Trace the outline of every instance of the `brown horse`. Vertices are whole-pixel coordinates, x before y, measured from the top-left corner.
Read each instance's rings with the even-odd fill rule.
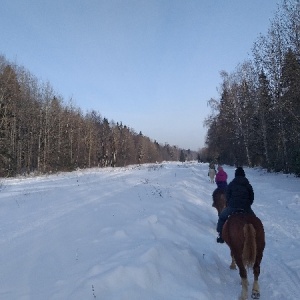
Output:
[[[251,214],[241,213],[237,213],[230,216],[224,225],[222,232],[222,237],[229,247],[231,252],[232,261],[230,267],[232,269],[236,269],[236,265],[238,266],[240,275],[242,282],[242,290],[240,300],[247,299],[248,289],[248,283],[246,267],[253,267],[254,280],[251,297],[254,299],[259,299],[260,295],[260,290],[258,282],[258,278],[260,273],[260,264],[262,259],[265,246],[265,236],[263,224],[259,218]],[[213,202],[212,206],[216,208],[219,215],[226,206],[226,199],[225,192],[217,188],[213,193]]]
[[[265,236],[263,224],[259,218],[251,214],[241,213],[237,213],[230,216],[224,225],[222,233],[222,236],[224,240],[228,245],[231,251],[232,261],[231,268],[235,268],[235,262],[238,267],[242,283],[242,290],[240,300],[247,299],[248,289],[248,283],[246,267],[253,268],[254,280],[251,297],[254,299],[259,299],[260,295],[260,290],[258,282],[258,278],[260,274],[260,264],[262,259],[265,246]]]
[[[218,212],[218,217],[222,211],[226,206],[226,198],[225,191],[221,189],[217,188],[213,193],[212,198],[213,196],[213,202],[212,206],[216,208]]]

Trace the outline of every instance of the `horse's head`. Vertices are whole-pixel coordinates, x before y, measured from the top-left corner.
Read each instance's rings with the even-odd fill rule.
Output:
[[[220,214],[226,206],[226,198],[225,191],[222,190],[218,188],[213,192],[213,202],[212,206],[215,207],[218,212],[218,217]]]

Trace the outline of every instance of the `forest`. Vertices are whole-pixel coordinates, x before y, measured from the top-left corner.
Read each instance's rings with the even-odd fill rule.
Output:
[[[165,161],[188,160],[195,159],[196,152],[182,149],[168,144],[162,145],[141,133],[136,133],[134,129],[128,127],[120,122],[109,121],[98,112],[94,111],[83,113],[81,109],[75,105],[71,99],[66,103],[64,99],[56,93],[49,82],[41,82],[24,67],[11,63],[2,55],[0,59],[0,177],[8,177],[33,173],[39,174],[74,170],[80,168],[125,166],[132,164],[152,163]]]
[[[260,33],[251,50],[251,58],[239,63],[232,72],[220,71],[221,83],[218,89],[220,97],[211,99],[207,102],[212,112],[205,120],[204,125],[207,129],[206,146],[198,152],[198,160],[230,165],[259,166],[271,171],[300,174],[300,3],[295,0],[283,0],[270,23],[270,27],[265,35]],[[197,152],[181,149],[166,143],[162,145],[139,132],[119,122],[110,121],[96,111],[83,112],[71,99],[63,99],[53,88],[49,82],[41,82],[24,67],[7,61],[4,55],[0,55],[0,177],[74,170],[78,168],[103,167],[112,167],[166,161],[181,161],[197,159]]]
[[[206,119],[204,124],[208,129],[206,139],[206,148],[201,150],[208,160],[213,160],[219,163],[233,165],[260,166],[270,171],[289,173],[300,175],[300,45],[300,1],[286,0],[279,5],[275,14],[271,20],[267,33],[259,35],[251,50],[251,58],[237,65],[233,72],[220,71],[221,83],[218,89],[219,99],[210,99],[208,103],[211,109],[211,113]]]

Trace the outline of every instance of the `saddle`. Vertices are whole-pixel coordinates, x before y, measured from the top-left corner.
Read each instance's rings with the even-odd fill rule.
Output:
[[[233,212],[228,216],[230,217],[231,215],[240,214],[246,214],[247,212],[243,209],[239,208],[241,209],[238,209]]]

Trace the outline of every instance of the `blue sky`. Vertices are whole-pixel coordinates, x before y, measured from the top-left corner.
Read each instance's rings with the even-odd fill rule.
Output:
[[[0,53],[9,60],[23,66],[42,81],[49,81],[56,92],[60,94],[66,102],[71,98],[84,111],[95,109],[104,117],[124,124],[162,144],[167,143],[187,149],[196,150],[204,146],[206,130],[203,126],[203,120],[211,113],[206,101],[213,97],[218,97],[217,89],[221,81],[220,70],[233,71],[237,65],[249,57],[254,42],[260,33],[266,34],[277,7],[278,0],[108,0],[2,0],[0,14],[0,32],[1,36]]]

